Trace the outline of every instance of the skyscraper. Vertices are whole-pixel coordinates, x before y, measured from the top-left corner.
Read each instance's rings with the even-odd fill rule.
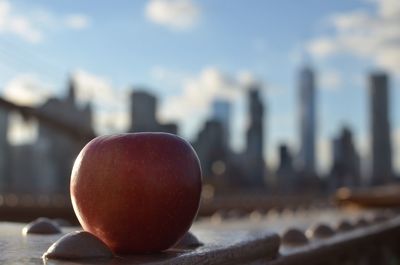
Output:
[[[296,185],[295,172],[293,166],[293,160],[289,148],[286,144],[283,144],[279,145],[279,165],[275,173],[277,180],[277,187],[279,192],[286,193],[290,193],[295,191]]]
[[[170,124],[160,124],[158,121],[156,116],[157,112],[157,98],[153,95],[145,91],[134,91],[131,95],[131,126],[129,130],[131,132],[166,132],[174,134],[177,134],[177,128],[176,124],[168,123]]]
[[[298,166],[300,171],[307,175],[315,175],[315,140],[316,124],[315,85],[314,71],[308,66],[304,66],[300,71],[299,82],[299,93],[300,107],[299,111],[300,117],[300,150],[298,160]]]
[[[131,127],[130,131],[135,132],[154,131],[158,131],[158,123],[156,119],[156,112],[157,102],[156,97],[144,91],[136,91],[131,94]]]
[[[247,179],[248,185],[254,188],[262,188],[265,184],[265,162],[263,153],[264,141],[264,106],[261,100],[260,95],[260,90],[258,86],[254,86],[249,89],[248,95],[249,103],[249,122],[246,134],[246,157],[247,161],[246,165],[248,174]]]
[[[6,110],[0,109],[0,191],[4,191],[5,187],[5,185],[7,185],[8,174],[7,169],[8,164],[9,152],[8,154],[9,148],[7,139],[8,121],[8,114]]]
[[[371,183],[375,185],[383,184],[389,181],[393,177],[392,166],[392,155],[390,134],[389,105],[388,76],[384,73],[372,73],[369,80],[370,106],[370,118],[371,134],[372,138],[371,147],[372,166]]]
[[[35,165],[34,170],[37,172],[28,174],[35,176],[32,179],[32,189],[36,189],[37,192],[60,193],[68,194],[69,190],[69,181],[72,167],[75,159],[82,147],[86,144],[86,140],[78,141],[58,132],[39,121],[39,129],[38,138],[34,146],[32,161]],[[90,105],[80,106],[77,101],[76,94],[78,88],[72,78],[70,78],[67,94],[64,98],[50,98],[36,110],[50,117],[55,118],[68,125],[88,134],[94,134],[92,126],[92,113]],[[25,151],[21,147],[18,155],[13,159],[18,160],[18,156],[23,156],[29,151]]]
[[[206,121],[202,129],[200,130],[196,140],[193,145],[198,155],[201,162],[202,171],[203,175],[203,182],[208,183],[216,184],[216,180],[215,175],[212,169],[214,163],[218,161],[223,162],[225,165],[227,161],[227,154],[228,150],[224,144],[223,125],[219,120],[211,119]]]
[[[331,170],[331,181],[333,184],[333,188],[344,187],[342,186],[350,187],[354,187],[360,185],[360,160],[354,145],[352,133],[350,129],[344,126],[339,136],[334,139],[332,143],[333,162]]]
[[[212,108],[212,118],[220,122],[221,122],[223,131],[223,142],[226,147],[228,147],[229,143],[230,133],[230,128],[231,108],[231,103],[226,100],[220,99],[216,99],[218,100],[213,101]]]

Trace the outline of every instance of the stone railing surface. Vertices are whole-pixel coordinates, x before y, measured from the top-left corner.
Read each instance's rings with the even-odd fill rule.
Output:
[[[400,264],[400,218],[397,209],[375,210],[366,210],[329,207],[315,208],[277,211],[271,210],[267,212],[255,211],[246,215],[224,214],[223,210],[209,217],[200,218],[192,225],[191,232],[204,244],[196,248],[185,248],[172,249],[156,255],[126,256],[120,256],[110,260],[82,261],[72,261],[42,260],[41,256],[53,242],[63,235],[21,235],[24,224],[0,222],[0,264],[57,264],[61,265],[74,264],[206,264],[318,264]],[[63,233],[67,233],[79,229],[79,227],[63,227]]]
[[[204,199],[203,197],[198,214],[199,217],[220,215],[226,217],[238,217],[251,214],[255,208],[263,212],[272,210],[282,210],[286,208],[297,209],[306,209],[318,206],[326,206],[328,200],[318,195],[318,204],[312,203],[316,201],[316,196],[313,194],[306,196],[250,195],[244,195],[240,194],[235,196],[220,196]],[[70,196],[63,194],[40,194],[18,193],[0,193],[0,221],[24,222],[28,222],[39,216],[45,216],[53,218],[63,218],[73,224],[79,224],[73,211]]]

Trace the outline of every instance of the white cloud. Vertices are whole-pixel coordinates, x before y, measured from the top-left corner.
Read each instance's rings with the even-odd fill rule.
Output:
[[[174,70],[172,70],[169,68],[163,66],[157,65],[159,66],[155,66],[150,70],[150,74],[152,78],[165,84],[165,83],[169,84],[173,86],[180,86],[183,80],[187,78],[189,74],[186,72]]]
[[[5,88],[4,86],[3,96],[7,99],[17,104],[28,106],[34,106],[43,103],[52,93],[51,87],[47,84],[37,76],[33,74],[22,74],[18,75],[6,83]]]
[[[86,16],[81,14],[70,14],[64,15],[56,14],[48,10],[39,8],[31,8],[35,11],[17,10],[10,0],[0,0],[0,34],[7,34],[14,35],[28,42],[36,44],[37,43],[42,42],[49,28],[55,28],[59,30],[67,27],[77,30],[83,29],[88,27],[90,23],[90,19]]]
[[[373,0],[372,3],[376,8],[375,12],[369,12],[365,10],[358,10],[334,15],[329,20],[329,26],[333,29],[334,33],[330,35],[325,35],[317,37],[308,44],[308,50],[317,57],[323,58],[329,56],[339,53],[348,53],[363,58],[372,59],[378,66],[394,72],[400,75],[400,5],[398,0]]]
[[[6,83],[2,95],[8,100],[14,103],[25,106],[36,106],[43,103],[48,98],[52,95],[52,90],[50,85],[46,83],[35,74],[27,73],[18,75]],[[17,113],[11,113],[9,117],[8,137],[11,144],[22,144],[34,141],[37,135],[37,123],[33,120],[26,120],[22,118],[22,116]]]
[[[324,57],[333,54],[336,50],[336,44],[329,39],[325,37],[315,38],[308,46],[308,49],[310,53],[318,57]]]
[[[8,0],[0,0],[0,33],[9,33],[14,34],[23,39],[29,42],[33,43],[37,43],[41,41],[43,36],[42,31],[35,25],[31,19],[23,15],[19,14],[14,11],[12,6]]]
[[[73,75],[73,79],[77,86],[77,97],[79,102],[83,104],[89,102],[94,106],[95,114],[94,126],[99,133],[103,134],[121,131],[125,131],[129,124],[129,114],[128,110],[129,102],[129,98],[128,91],[114,88],[106,78],[93,74],[83,70],[76,70]]]
[[[342,79],[340,73],[334,70],[327,70],[322,72],[319,78],[320,86],[322,89],[333,90],[339,89],[342,83]]]
[[[246,88],[259,83],[255,76],[252,72],[245,70],[237,73],[236,77],[236,81],[240,87],[245,88]]]
[[[72,76],[73,80],[78,86],[78,90],[76,91],[76,95],[79,101],[84,103],[93,100],[97,102],[105,102],[112,101],[113,96],[114,96],[110,81],[103,77],[101,77],[80,69],[73,72]]]
[[[162,118],[167,119],[178,119],[182,120],[186,118],[200,113],[204,114],[209,107],[212,101],[216,98],[222,98],[231,101],[236,100],[243,92],[246,87],[245,86],[251,80],[256,80],[247,72],[241,72],[234,75],[226,74],[214,67],[207,67],[200,72],[197,76],[189,77],[182,80],[183,89],[181,94],[168,98],[162,109]]]
[[[397,0],[385,0],[383,4],[379,6],[379,12],[381,15],[382,16],[390,18],[399,18],[400,14],[400,2]],[[374,0],[378,2],[380,1],[378,0]]]
[[[74,14],[66,16],[65,21],[65,25],[70,28],[73,29],[79,30],[84,29],[90,26],[90,20],[86,15],[80,14]]]
[[[22,116],[17,113],[10,113],[9,120],[9,125],[7,135],[8,133],[8,139],[11,145],[18,145],[28,143],[32,143],[37,138],[38,128],[37,122],[33,120],[25,120]]]
[[[146,16],[152,22],[169,28],[175,30],[183,30],[191,28],[198,22],[200,15],[200,8],[191,0],[149,0],[145,10]]]

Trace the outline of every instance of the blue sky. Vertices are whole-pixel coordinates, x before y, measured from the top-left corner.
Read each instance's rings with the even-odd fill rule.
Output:
[[[400,98],[399,78],[400,74],[400,28],[400,7],[397,0],[299,1],[271,1],[159,0],[137,1],[100,1],[0,0],[0,80],[3,95],[22,104],[38,104],[52,94],[61,95],[65,92],[67,78],[72,75],[80,85],[80,98],[82,102],[93,100],[97,112],[96,127],[103,132],[123,130],[128,124],[128,108],[127,95],[133,87],[145,87],[160,96],[160,119],[180,121],[182,135],[192,139],[208,114],[208,107],[213,98],[222,97],[233,102],[234,108],[232,145],[239,150],[243,144],[244,125],[246,121],[244,87],[247,81],[258,80],[264,83],[263,97],[267,105],[266,155],[271,166],[275,163],[277,145],[281,142],[289,142],[296,152],[298,136],[296,74],[305,56],[316,70],[318,81],[318,144],[321,169],[329,167],[330,139],[338,133],[342,124],[350,124],[357,139],[357,146],[364,157],[368,154],[368,96],[366,88],[366,76],[372,69],[384,69],[391,73],[393,143],[400,147],[400,105],[394,102]]]

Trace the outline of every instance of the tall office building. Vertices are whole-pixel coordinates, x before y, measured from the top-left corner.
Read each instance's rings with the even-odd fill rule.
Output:
[[[156,113],[157,101],[156,97],[151,94],[144,91],[136,91],[131,94],[131,127],[130,131],[135,132],[154,131],[158,131],[158,123],[156,119]]]
[[[305,66],[300,70],[299,83],[299,93],[300,107],[299,111],[300,117],[300,150],[298,160],[298,167],[300,171],[307,175],[315,175],[315,145],[316,125],[316,121],[315,82],[314,72],[309,66]]]
[[[6,110],[0,109],[0,192],[5,190],[6,188],[8,177],[8,170],[9,147],[7,138],[8,122],[8,113]]]
[[[370,121],[372,141],[371,144],[371,155],[372,161],[371,184],[376,185],[383,184],[389,181],[393,177],[392,166],[392,156],[390,132],[391,133],[389,117],[389,100],[388,77],[385,73],[371,73],[369,81],[370,105]]]
[[[249,89],[248,95],[249,105],[249,122],[246,134],[246,156],[247,160],[246,167],[247,167],[246,172],[248,172],[247,181],[249,186],[255,188],[262,188],[265,184],[265,163],[263,151],[264,143],[264,105],[260,97],[260,90],[258,86],[254,86]]]
[[[215,176],[215,172],[213,172],[213,164],[218,161],[226,164],[227,160],[227,156],[228,150],[224,144],[224,140],[223,125],[219,120],[211,119],[206,121],[203,127],[199,132],[196,140],[193,145],[198,155],[201,162],[202,171],[203,175],[203,181],[206,183],[211,183],[215,184],[216,180]]]
[[[339,136],[333,140],[332,144],[332,148],[333,162],[331,170],[331,181],[333,185],[333,188],[344,187],[355,187],[360,185],[360,160],[354,145],[352,132],[348,127],[343,127],[341,132]]]
[[[164,124],[159,123],[156,116],[157,114],[157,98],[153,95],[145,91],[134,91],[131,95],[131,126],[129,130],[131,132],[165,132],[175,134],[177,134],[177,125],[172,123]]]
[[[212,115],[213,119],[218,121],[222,124],[223,134],[223,142],[226,148],[228,148],[229,144],[230,134],[230,130],[231,108],[231,104],[227,100],[219,99],[215,99],[217,100],[213,101],[212,108]]]
[[[277,179],[276,179],[278,191],[282,193],[290,193],[295,191],[296,186],[295,171],[293,165],[293,160],[289,148],[286,144],[281,144],[279,147],[279,165],[275,173]]]

